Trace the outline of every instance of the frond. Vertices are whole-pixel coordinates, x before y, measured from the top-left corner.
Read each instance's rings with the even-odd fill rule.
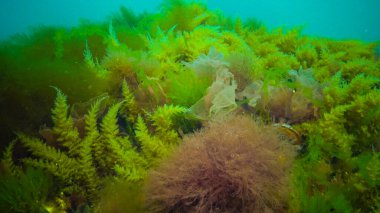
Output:
[[[135,133],[136,137],[140,143],[142,143],[145,141],[150,140],[151,140],[151,136],[149,134],[148,129],[142,117],[140,115],[137,117],[137,121],[135,129],[136,130]],[[143,144],[139,144],[141,145]]]
[[[105,166],[104,157],[105,149],[105,145],[102,140],[101,140],[99,131],[97,125],[98,111],[99,113],[100,105],[102,99],[99,99],[93,104],[85,117],[85,125],[86,135],[83,141],[82,149],[87,149],[87,144],[84,143],[88,143],[88,145],[89,145],[95,161],[99,163],[101,166]],[[82,156],[82,160],[84,158],[89,158],[85,161],[90,161],[89,159],[93,157],[91,156]]]
[[[78,167],[76,161],[72,159],[65,154],[56,149],[45,144],[40,140],[36,138],[29,137],[19,133],[18,138],[23,145],[35,156],[38,157],[38,160],[30,158],[24,159],[24,163],[38,168],[44,169],[48,171],[62,180],[66,181],[72,177]]]
[[[85,116],[85,122],[86,138],[90,138],[94,139],[98,137],[99,136],[99,132],[97,126],[97,120],[101,102],[104,99],[98,99],[91,107],[87,114]]]
[[[117,124],[118,120],[117,119],[117,114],[121,106],[122,102],[115,104],[109,109],[107,113],[104,117],[101,123],[101,134],[104,139],[109,140],[115,139],[118,136],[119,132],[119,128]]]
[[[122,114],[126,113],[124,115],[127,119],[129,121],[133,123],[134,123],[138,112],[137,106],[134,95],[133,94],[130,90],[126,81],[123,81],[122,86],[122,95],[123,97]]]
[[[46,171],[58,178],[60,181],[66,185],[71,185],[74,183],[75,175],[79,171],[75,170],[79,167],[78,166],[75,161],[74,161],[63,154],[61,152],[58,156],[57,154],[56,161],[60,163],[59,164],[55,162],[43,160],[44,159],[37,159],[27,158],[23,159],[23,163],[26,165],[45,170]]]
[[[19,135],[18,133],[18,138],[21,143],[35,156],[46,160],[53,161],[60,155],[60,151],[56,149],[45,144],[44,142],[37,138],[27,136],[27,135],[20,133]]]
[[[79,139],[79,135],[78,131],[74,126],[74,122],[72,118],[68,114],[69,107],[67,104],[67,98],[60,90],[56,88],[57,95],[54,106],[52,110],[52,118],[54,126],[53,129],[53,133],[57,135],[57,141],[69,149],[69,156],[73,156],[77,155]]]
[[[135,182],[143,180],[145,178],[147,174],[146,170],[138,167],[134,167],[130,168],[126,167],[123,167],[119,165],[116,165],[114,169],[118,176],[126,180],[131,182]]]
[[[92,151],[91,146],[93,142],[91,137],[87,137],[81,144],[81,148],[80,157],[78,161],[80,170],[81,181],[83,181],[87,192],[90,196],[90,197],[94,197],[95,195],[96,188],[98,185],[98,178],[97,173],[95,167],[93,163]]]
[[[107,157],[112,159],[111,163],[112,162],[113,162],[112,166],[116,163],[124,163],[125,161],[126,160],[124,155],[126,150],[133,150],[131,146],[130,142],[127,137],[121,138],[123,137],[115,137],[117,138],[108,139],[110,140],[104,142],[107,143],[107,144],[109,148],[110,152]]]
[[[81,148],[79,161],[81,178],[85,186],[90,197],[94,197],[95,195],[96,188],[98,184],[97,173],[95,168],[94,161],[92,153],[94,149],[94,155],[100,157],[101,153],[100,154],[102,148],[99,142],[99,132],[97,126],[97,122],[98,114],[101,102],[104,99],[98,99],[91,107],[87,114],[85,116],[85,124],[86,136],[81,143]]]
[[[157,134],[160,138],[161,139],[168,143],[177,143],[179,138],[177,133],[173,129],[174,125],[172,120],[176,118],[175,117],[180,115],[186,112],[187,110],[186,108],[179,106],[169,105],[165,105],[161,107],[158,107],[156,110],[150,117],[153,122],[153,125],[156,129]]]
[[[148,164],[146,160],[135,150],[133,149],[129,149],[131,150],[127,150],[122,153],[121,158],[122,163],[114,165],[114,169],[117,175],[122,178],[133,182],[142,180],[146,177],[147,173],[146,169],[147,169]]]
[[[15,165],[13,159],[13,153],[14,147],[16,140],[13,140],[6,148],[3,155],[2,163],[3,165],[12,175],[17,176],[21,173],[21,172],[20,168]]]
[[[122,102],[120,102],[112,106],[111,106],[107,113],[104,117],[101,123],[101,134],[100,143],[102,143],[103,149],[101,150],[101,154],[98,158],[102,167],[103,167],[107,170],[111,169],[116,163],[120,162],[120,158],[123,154],[123,150],[130,147],[130,143],[127,137],[120,137],[119,127],[117,123],[118,122],[117,117],[118,112],[121,106]]]
[[[109,33],[108,38],[110,42],[110,45],[112,45],[112,47],[119,47],[120,45],[120,43],[117,37],[117,35],[114,30],[112,23],[112,20],[109,24],[109,31],[108,29]]]
[[[160,159],[168,154],[170,147],[158,138],[150,135],[148,131],[147,127],[144,121],[141,116],[138,116],[137,121],[135,135],[136,133],[136,137],[140,143],[141,147],[141,151],[147,160],[151,165],[156,163],[154,162],[159,159]]]
[[[165,131],[170,129],[173,125],[172,118],[182,113],[186,112],[187,109],[183,107],[179,106],[169,105],[163,105],[165,106],[158,107],[151,117],[153,124],[156,128],[156,130],[161,131]]]
[[[83,54],[84,58],[84,60],[88,68],[93,69],[96,67],[95,62],[94,64],[93,56],[90,50],[88,43],[88,42],[86,39],[85,49]]]

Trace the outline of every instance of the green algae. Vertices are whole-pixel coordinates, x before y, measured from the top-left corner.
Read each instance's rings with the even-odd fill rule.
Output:
[[[56,144],[57,132],[49,132],[39,135],[40,125],[53,126],[50,117],[50,109],[54,100],[54,93],[49,86],[57,87],[67,95],[69,103],[85,102],[105,93],[109,94],[109,108],[114,110],[108,142],[114,139],[127,138],[135,153],[130,167],[108,167],[113,161],[127,163],[130,155],[118,153],[110,156],[109,151],[101,151],[93,156],[97,160],[87,159],[98,173],[92,177],[98,188],[104,187],[98,181],[116,177],[128,180],[130,174],[143,174],[137,179],[142,180],[149,175],[149,169],[137,155],[146,155],[157,160],[175,151],[186,133],[191,133],[203,125],[194,111],[201,112],[203,124],[213,120],[216,109],[229,109],[220,114],[224,117],[244,113],[269,124],[276,122],[290,124],[303,138],[292,172],[292,191],[287,212],[379,212],[380,160],[379,156],[380,120],[380,65],[377,43],[349,40],[340,41],[303,35],[300,29],[280,29],[268,30],[259,22],[226,17],[219,12],[211,11],[202,4],[177,0],[164,2],[161,13],[137,15],[125,8],[104,23],[82,22],[79,26],[71,28],[43,27],[36,29],[28,35],[18,35],[0,43],[0,108],[1,142],[4,147],[15,137],[13,132],[22,132],[38,137],[47,145],[64,153],[69,150]],[[87,197],[80,175],[72,174],[77,189],[63,195],[53,194],[48,198],[63,210],[75,209],[88,204],[95,212],[98,195]],[[75,120],[67,128],[61,127],[62,132],[77,132],[76,141],[67,140],[68,144],[80,141],[84,138],[83,115],[69,107],[63,118],[76,114]],[[215,83],[224,81],[232,88],[229,94],[228,103],[215,100]],[[12,158],[17,167],[25,167],[24,157],[37,154],[28,152],[19,140]],[[102,120],[107,118],[105,105],[95,118],[94,130],[102,132]],[[217,64],[223,66],[233,77],[217,79]],[[180,112],[180,123],[172,122],[167,115],[177,114],[177,108]],[[75,195],[82,202],[75,206],[71,198]],[[62,191],[67,185],[58,182],[55,187]],[[124,100],[117,110],[110,107]],[[108,159],[104,165],[98,162],[101,158]],[[171,141],[170,148],[164,148],[166,141]],[[159,160],[148,166],[155,167]],[[118,171],[128,175],[117,175]],[[128,101],[122,96],[129,95]],[[42,159],[35,156],[33,160]]]

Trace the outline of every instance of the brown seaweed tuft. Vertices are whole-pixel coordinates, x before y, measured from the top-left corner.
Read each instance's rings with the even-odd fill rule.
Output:
[[[288,172],[295,155],[295,149],[287,143],[279,140],[272,127],[260,125],[247,116],[239,116],[232,119],[210,123],[206,128],[184,139],[184,144],[158,168],[151,173],[147,186],[147,202],[149,211],[156,212],[286,212],[287,208],[288,183]]]

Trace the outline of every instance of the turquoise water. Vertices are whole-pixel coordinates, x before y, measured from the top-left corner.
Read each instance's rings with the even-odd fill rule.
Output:
[[[358,39],[368,41],[380,41],[380,1],[376,0],[310,0],[306,1],[298,0],[242,0],[238,1],[226,0],[208,0],[204,2],[212,9],[220,9],[225,15],[239,16],[243,18],[257,18],[270,28],[282,26],[288,28],[296,26],[302,26],[305,34],[329,37],[339,39]],[[42,0],[35,1],[25,0],[16,0],[12,1],[2,1],[0,4],[0,20],[1,26],[0,39],[3,39],[15,33],[26,32],[31,26],[46,25],[51,25],[72,26],[78,24],[80,19],[86,19],[94,21],[101,21],[113,13],[117,12],[119,7],[123,5],[133,9],[136,13],[140,13],[144,11],[153,12],[157,11],[162,1],[144,0],[113,0],[109,1],[101,0],[89,0],[85,1],[71,0],[60,1]]]

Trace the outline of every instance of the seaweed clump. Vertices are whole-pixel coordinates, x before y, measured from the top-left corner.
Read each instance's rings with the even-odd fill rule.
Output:
[[[29,136],[23,133],[18,133],[18,137],[7,148],[0,166],[8,170],[9,175],[4,176],[4,184],[0,184],[0,190],[5,195],[0,197],[0,206],[7,208],[24,209],[20,212],[31,211],[35,208],[45,208],[40,200],[47,199],[47,195],[38,198],[39,182],[35,182],[36,188],[29,187],[29,179],[34,182],[33,177],[23,171],[24,167],[37,168],[44,175],[52,177],[57,190],[48,195],[57,198],[52,203],[53,207],[63,211],[80,211],[85,208],[91,208],[100,201],[101,196],[104,205],[108,205],[110,194],[102,194],[98,192],[104,188],[108,181],[139,185],[145,177],[149,168],[156,165],[159,160],[170,152],[180,139],[174,128],[175,124],[172,120],[179,119],[184,112],[186,108],[170,105],[159,107],[153,112],[147,116],[152,124],[146,124],[142,115],[135,114],[136,105],[134,98],[125,82],[122,86],[123,99],[113,104],[105,111],[106,105],[104,104],[106,97],[97,98],[84,116],[75,119],[68,113],[70,108],[67,102],[67,98],[58,88],[54,106],[52,110],[52,116],[53,128],[46,127],[40,131],[42,137]],[[17,193],[22,193],[22,186],[31,188],[20,199],[24,200],[21,207],[17,207],[12,201],[14,197],[18,198]],[[123,119],[124,125],[119,124]]]
[[[289,169],[295,155],[295,148],[287,142],[280,141],[271,127],[261,125],[254,122],[250,117],[238,116],[228,120],[211,123],[199,132],[185,138],[184,143],[170,158],[151,173],[148,188],[147,200],[150,211],[159,212],[266,212],[270,211],[277,212],[286,212],[289,189],[287,182]]]

